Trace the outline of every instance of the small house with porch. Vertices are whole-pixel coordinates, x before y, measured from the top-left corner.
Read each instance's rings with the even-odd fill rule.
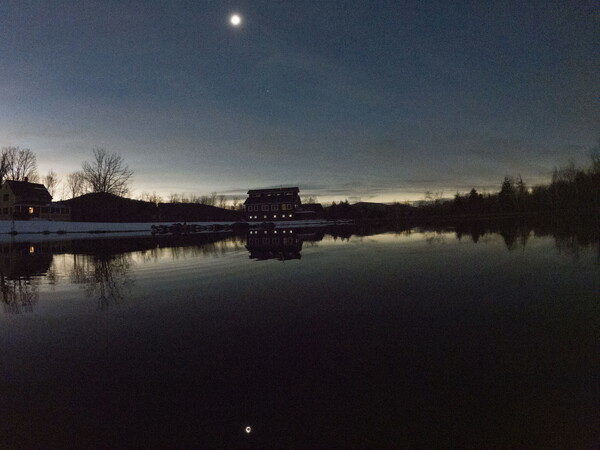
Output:
[[[16,220],[41,219],[63,221],[71,221],[71,208],[56,202],[52,202],[52,197],[44,185],[37,183],[30,183],[27,179],[24,181],[6,180],[0,187],[0,219],[5,220],[18,219]]]

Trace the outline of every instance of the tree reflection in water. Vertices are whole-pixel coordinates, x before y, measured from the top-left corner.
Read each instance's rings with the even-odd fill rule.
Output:
[[[84,285],[87,296],[96,299],[98,309],[103,310],[120,303],[129,293],[133,285],[134,280],[131,274],[132,261],[130,252],[114,255],[100,255],[96,256],[84,255],[73,255],[73,266],[70,277],[71,282]]]
[[[41,277],[47,274],[52,261],[52,253],[44,251],[42,247],[25,243],[15,243],[11,242],[0,245],[0,288],[4,312],[10,314],[20,314],[26,312],[33,312],[34,305],[38,302],[39,294],[39,285]]]
[[[33,307],[37,302],[39,297],[38,286],[34,279],[27,277],[20,277],[16,279],[8,279],[2,273],[0,276],[0,285],[2,293],[3,308],[5,313],[12,314],[20,314],[24,312],[33,312]]]

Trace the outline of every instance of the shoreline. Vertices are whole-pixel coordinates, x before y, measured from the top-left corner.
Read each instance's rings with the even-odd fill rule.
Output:
[[[0,243],[15,239],[19,236],[29,238],[33,235],[37,237],[41,235],[49,239],[78,237],[93,237],[123,235],[136,236],[152,235],[152,226],[173,226],[174,222],[144,222],[130,223],[108,222],[75,222],[36,220],[25,221],[0,220]],[[354,223],[350,221],[309,220],[269,222],[275,228],[319,227]],[[204,222],[186,222],[186,225],[196,225],[205,227],[216,226],[225,226],[230,228],[237,224],[247,224],[249,228],[256,228],[262,226],[264,222],[218,221],[206,221]],[[200,231],[192,234],[223,232],[232,231],[228,230],[212,230]]]

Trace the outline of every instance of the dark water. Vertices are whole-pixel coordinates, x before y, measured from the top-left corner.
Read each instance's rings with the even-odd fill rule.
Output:
[[[411,231],[378,233],[347,231],[280,230],[239,236],[227,235],[8,243],[0,244],[0,447],[163,447],[438,448],[597,448],[600,429],[600,248],[595,238],[518,230],[493,233],[482,231]]]

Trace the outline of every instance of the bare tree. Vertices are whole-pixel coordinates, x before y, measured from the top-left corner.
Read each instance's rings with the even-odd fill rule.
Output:
[[[425,200],[430,203],[436,204],[436,205],[441,203],[443,199],[444,195],[444,191],[435,191],[437,192],[426,191],[425,194]]]
[[[232,200],[232,205],[231,209],[234,210],[236,210],[239,203],[239,199],[238,197],[234,197]]]
[[[170,193],[168,199],[170,204],[171,203],[180,203],[180,195],[176,193]]]
[[[123,196],[129,194],[129,186],[133,171],[129,169],[120,155],[116,153],[109,154],[104,148],[93,148],[94,161],[90,162],[84,162],[82,166],[85,178],[90,187],[92,192],[107,193]]]
[[[57,176],[59,175],[51,169],[48,173],[44,178],[44,184],[46,188],[52,197],[56,195],[58,190],[58,186],[61,182],[61,177]]]
[[[2,180],[7,179],[18,181],[24,181],[26,178],[33,182],[38,180],[37,171],[37,163],[35,154],[29,149],[22,149],[19,147],[3,147],[0,156],[0,174]]]
[[[10,152],[8,147],[3,147],[0,156],[0,183],[4,181],[7,177],[9,170],[11,162]]]
[[[145,191],[139,196],[139,200],[152,203],[156,205],[157,205],[162,202],[162,197],[159,195],[154,191],[151,193]]]
[[[217,193],[215,192],[211,192],[208,203],[207,204],[211,206],[215,206],[216,205],[217,197]]]
[[[71,173],[67,175],[66,182],[66,195],[72,198],[80,196],[84,194],[86,190],[86,183],[85,174],[81,171],[77,171]]]
[[[222,194],[221,194],[217,196],[218,200],[218,206],[221,208],[225,208],[226,206],[226,196]]]
[[[315,196],[316,197],[310,196],[306,197],[302,197],[300,201],[304,204],[313,204],[318,202],[318,198]]]

